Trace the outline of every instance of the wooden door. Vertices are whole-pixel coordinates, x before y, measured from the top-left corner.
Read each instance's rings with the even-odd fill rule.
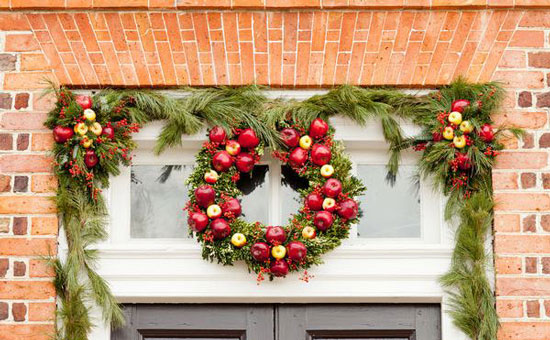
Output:
[[[112,332],[111,340],[186,340],[190,339],[197,340],[244,340],[248,339],[269,340],[273,339],[274,319],[274,310],[272,305],[229,305],[225,304],[213,305],[204,304],[182,305],[174,305],[158,304],[153,305],[141,304],[137,305],[126,305],[125,310],[127,326]]]
[[[392,340],[441,340],[441,324],[440,307],[436,305],[400,304],[368,304],[364,305],[350,304],[310,304],[308,305],[279,305],[277,313],[277,325],[278,332],[276,340],[341,340],[345,339]]]
[[[406,304],[338,304],[238,305],[218,304],[152,305],[126,305],[127,326],[112,333],[112,340],[253,340],[342,340],[346,339],[391,340],[441,340],[440,305]]]

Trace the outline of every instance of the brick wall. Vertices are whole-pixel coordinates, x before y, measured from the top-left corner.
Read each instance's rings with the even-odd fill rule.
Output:
[[[501,155],[494,176],[496,200],[495,241],[497,276],[497,306],[503,325],[499,339],[550,339],[550,176],[548,161],[550,142],[548,119],[550,103],[550,10],[545,10],[548,0],[470,0],[466,6],[463,0],[382,0],[375,1],[335,0],[302,0],[278,2],[273,0],[179,0],[90,1],[64,0],[47,1],[50,10],[36,11],[45,1],[0,0],[0,40],[0,340],[27,339],[46,340],[53,330],[54,292],[49,271],[39,257],[56,252],[57,220],[52,197],[55,184],[47,151],[52,143],[49,131],[43,128],[42,123],[51,104],[51,97],[39,98],[45,77],[76,87],[96,87],[104,85],[147,86],[242,84],[254,82],[280,87],[319,87],[345,83],[365,85],[396,85],[406,87],[428,87],[446,83],[460,74],[473,81],[502,80],[509,92],[499,122],[523,127],[528,131],[524,141],[507,140],[508,150]],[[117,13],[112,7],[125,7]]]

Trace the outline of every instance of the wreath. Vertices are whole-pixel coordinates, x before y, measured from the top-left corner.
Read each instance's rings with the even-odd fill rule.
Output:
[[[258,274],[258,281],[263,280],[263,274],[278,277],[285,276],[291,271],[306,270],[303,279],[308,280],[307,268],[321,262],[320,255],[340,245],[341,240],[348,237],[351,224],[358,221],[358,203],[353,199],[365,190],[359,179],[351,175],[351,162],[343,152],[343,144],[333,140],[334,129],[323,119],[317,118],[307,127],[292,121],[281,122],[278,129],[283,146],[273,151],[273,155],[287,165],[299,176],[309,183],[308,188],[299,191],[304,205],[291,217],[288,226],[265,226],[258,222],[247,222],[241,218],[242,208],[238,198],[242,194],[236,185],[239,179],[251,172],[264,152],[264,143],[260,141],[253,128],[243,126],[228,133],[220,126],[213,127],[209,132],[209,141],[205,143],[196,158],[196,165],[188,180],[192,194],[187,207],[190,232],[195,233],[202,246],[203,257],[227,265],[242,259],[251,270]]]

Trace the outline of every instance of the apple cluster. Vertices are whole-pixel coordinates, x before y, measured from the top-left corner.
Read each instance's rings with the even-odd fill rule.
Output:
[[[73,127],[58,125],[53,129],[53,134],[54,140],[58,143],[63,144],[69,141],[74,137],[85,150],[84,157],[84,162],[89,169],[93,168],[98,164],[99,158],[96,153],[92,148],[94,141],[101,142],[100,136],[113,140],[115,137],[115,130],[110,122],[105,127],[96,121],[96,114],[92,107],[92,97],[84,95],[79,95],[75,97],[75,101],[82,110],[82,115],[76,119]]]

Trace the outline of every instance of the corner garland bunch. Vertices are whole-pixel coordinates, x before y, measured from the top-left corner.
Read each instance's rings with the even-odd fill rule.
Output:
[[[241,194],[236,184],[240,177],[251,172],[264,152],[264,145],[251,127],[243,126],[227,134],[223,128],[216,126],[209,131],[209,140],[196,157],[197,165],[187,181],[193,194],[187,206],[190,232],[195,233],[203,248],[203,257],[227,265],[239,260],[245,261],[249,269],[258,274],[258,281],[264,280],[264,273],[272,277],[286,276],[290,271],[306,270],[303,279],[308,280],[307,268],[321,262],[320,255],[338,246],[343,239],[348,237],[350,225],[357,222],[358,205],[354,198],[366,190],[359,180],[350,174],[351,162],[343,153],[343,145],[333,140],[333,130],[323,119],[315,118],[307,129],[293,121],[286,121],[280,124],[280,136],[284,147],[273,152],[274,156],[289,166],[300,176],[308,180],[309,188],[302,191],[301,195],[304,203],[299,212],[290,218],[290,224],[286,226],[265,226],[257,222],[247,222],[240,218],[242,209],[238,198]]]

